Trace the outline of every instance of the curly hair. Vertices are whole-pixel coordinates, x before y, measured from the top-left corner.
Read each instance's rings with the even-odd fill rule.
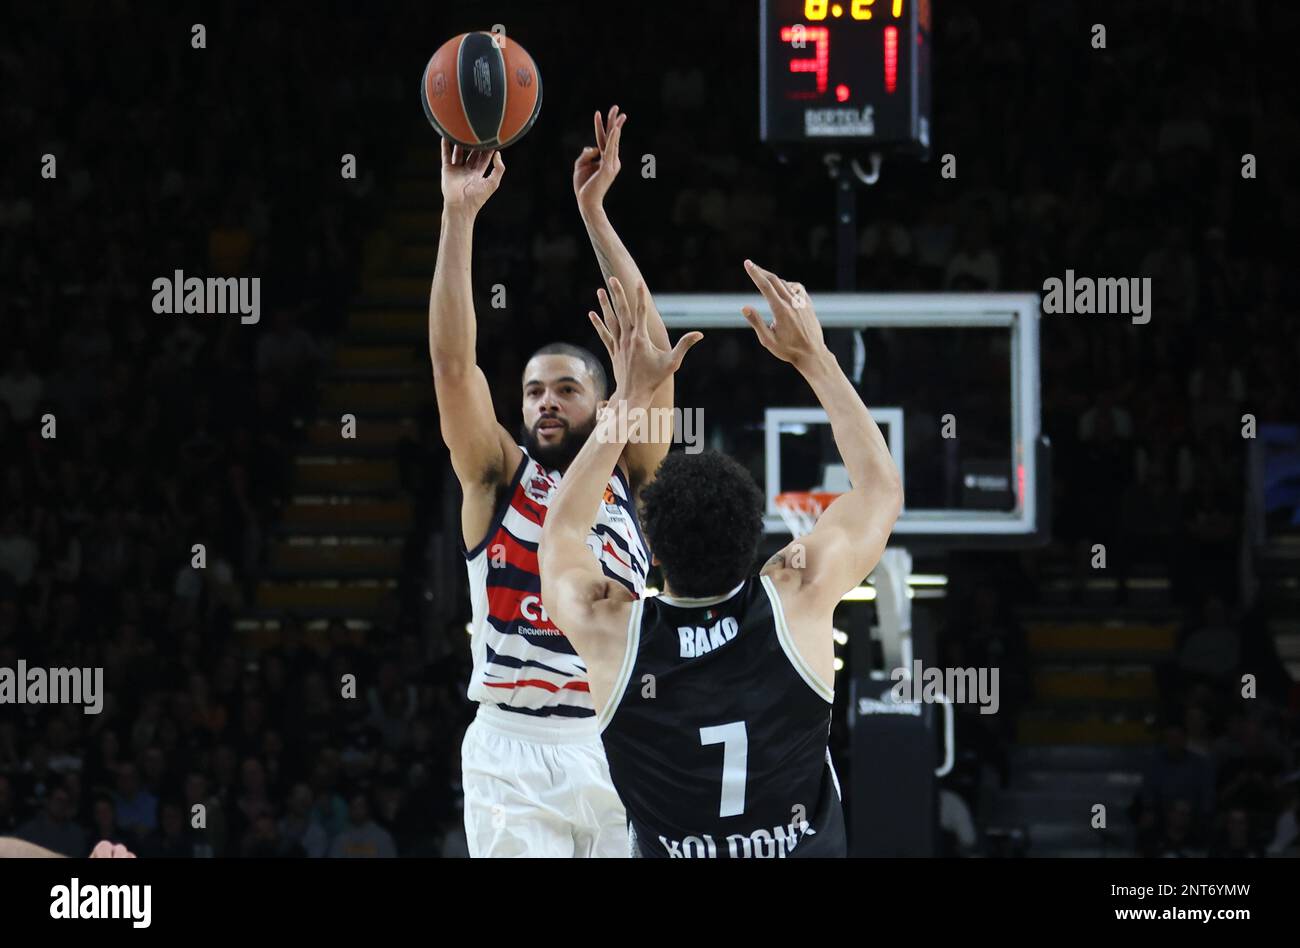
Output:
[[[723,594],[744,580],[752,570],[763,528],[761,492],[750,473],[732,458],[710,450],[696,454],[673,452],[662,461],[653,480],[640,493],[641,520],[649,545],[660,562],[666,582],[674,594],[689,597],[704,597]]]

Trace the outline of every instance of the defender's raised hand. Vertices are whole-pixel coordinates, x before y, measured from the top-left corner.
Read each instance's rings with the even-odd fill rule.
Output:
[[[699,331],[686,333],[672,349],[654,343],[647,331],[647,309],[648,295],[644,283],[637,284],[634,300],[630,302],[620,281],[611,277],[609,293],[602,289],[597,294],[604,320],[592,310],[589,317],[605,345],[613,364],[616,387],[625,396],[648,397],[680,367],[687,351],[704,337]]]
[[[774,321],[769,325],[758,312],[747,306],[742,308],[742,313],[766,349],[797,368],[826,352],[822,329],[802,284],[789,282],[747,260],[744,268],[770,306]]]
[[[472,151],[450,143],[444,138],[441,143],[441,187],[445,208],[477,213],[499,186],[505,169],[503,160],[499,151]]]
[[[615,104],[609,111],[608,119],[604,119],[598,111],[594,115],[596,145],[584,148],[575,163],[573,181],[575,194],[580,210],[584,213],[601,207],[605,196],[620,170],[619,151],[621,131],[627,117]]]

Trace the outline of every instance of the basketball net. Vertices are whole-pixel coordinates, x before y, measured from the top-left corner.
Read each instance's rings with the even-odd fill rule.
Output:
[[[809,533],[826,507],[840,495],[832,492],[808,491],[793,491],[780,493],[773,500],[788,528],[796,539]]]

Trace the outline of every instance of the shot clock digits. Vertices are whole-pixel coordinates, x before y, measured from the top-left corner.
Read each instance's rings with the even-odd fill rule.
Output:
[[[828,14],[837,18],[845,13],[845,5],[841,3],[832,3],[828,0],[804,0],[804,16],[808,21],[824,20]],[[858,20],[867,20],[872,18],[876,0],[853,0],[848,6],[850,18]],[[892,6],[892,16],[896,19],[901,18],[904,0],[882,0],[882,5]]]
[[[925,154],[929,147],[930,69],[930,0],[760,0],[760,130],[763,141],[782,142],[849,140]]]

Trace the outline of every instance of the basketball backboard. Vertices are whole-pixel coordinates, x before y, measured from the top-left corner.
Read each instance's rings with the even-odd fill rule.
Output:
[[[889,444],[904,481],[905,506],[893,533],[905,539],[924,537],[986,545],[1025,543],[1040,534],[1041,482],[1046,453],[1040,439],[1038,301],[1037,294],[870,294],[812,293],[812,301],[833,350],[857,386]],[[767,305],[757,294],[681,295],[656,295],[656,304],[673,334],[698,328],[706,337],[678,375],[676,401],[684,411],[700,410],[707,445],[732,455],[750,468],[766,496],[765,525],[769,534],[787,531],[773,500],[783,490],[846,490],[849,482],[824,414],[807,385],[792,368],[763,350],[740,312],[745,304],[767,314]]]

